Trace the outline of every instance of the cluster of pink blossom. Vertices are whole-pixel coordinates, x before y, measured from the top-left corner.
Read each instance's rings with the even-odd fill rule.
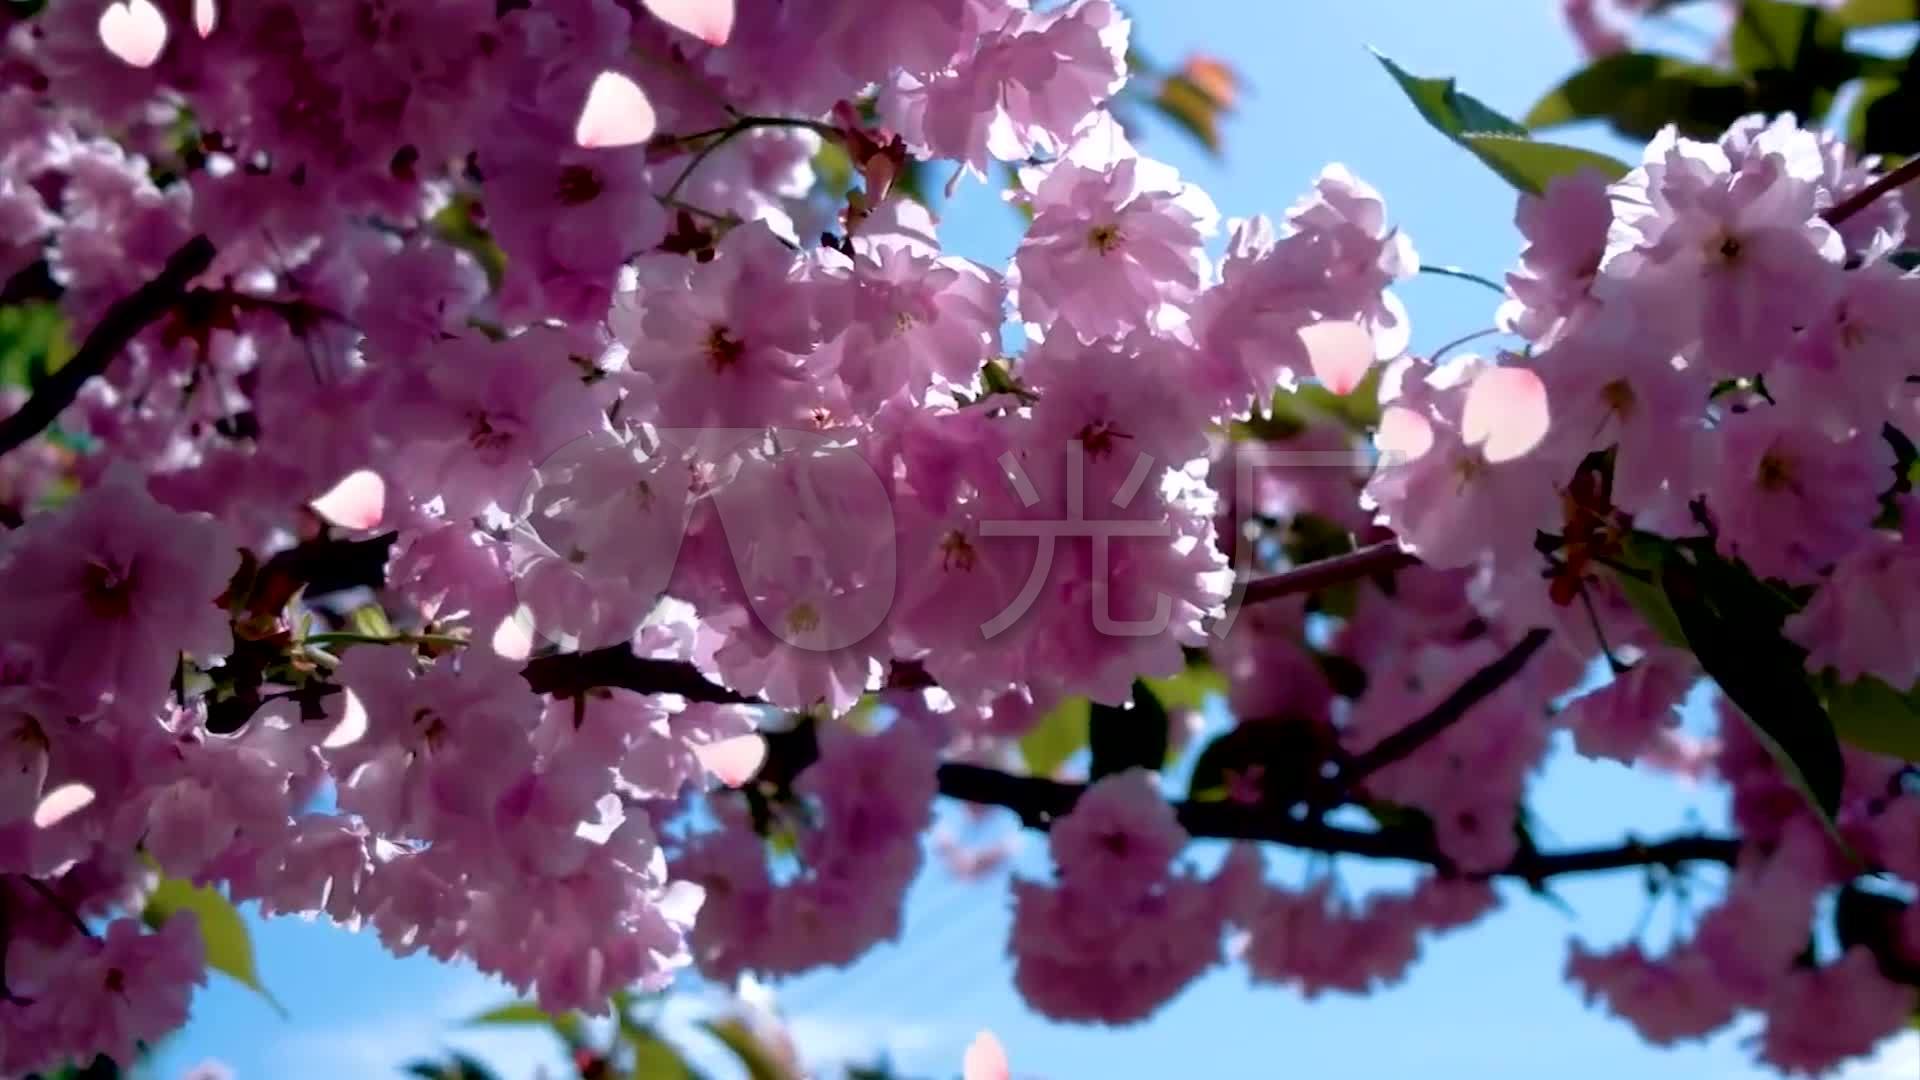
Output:
[[[1204,656],[1225,676],[1241,743],[1270,749],[1226,768],[1220,802],[1298,826],[1344,772],[1340,801],[1419,826],[1432,872],[1412,892],[1353,900],[1270,885],[1250,844],[1209,877],[1180,866],[1191,833],[1146,769],[1100,776],[1051,827],[1057,881],[1014,884],[1017,985],[1048,1016],[1118,1023],[1142,1019],[1235,949],[1257,979],[1360,994],[1404,977],[1424,935],[1468,925],[1498,902],[1486,879],[1526,863],[1519,807],[1558,722],[1583,752],[1729,782],[1745,847],[1725,901],[1671,954],[1576,952],[1570,977],[1660,1042],[1766,1012],[1765,1060],[1812,1072],[1870,1048],[1914,1003],[1863,949],[1820,967],[1802,961],[1817,903],[1851,875],[1805,802],[1736,717],[1705,747],[1673,730],[1674,709],[1701,671],[1584,562],[1625,522],[1675,538],[1698,531],[1760,573],[1817,590],[1787,626],[1813,668],[1910,686],[1920,671],[1920,628],[1884,602],[1920,586],[1885,429],[1917,420],[1902,347],[1920,333],[1916,283],[1889,264],[1907,221],[1886,199],[1834,226],[1821,216],[1875,173],[1791,119],[1744,122],[1714,144],[1663,135],[1625,181],[1568,175],[1520,208],[1527,245],[1500,316],[1531,353],[1437,365],[1408,357],[1408,316],[1390,289],[1420,264],[1373,189],[1335,165],[1279,221],[1236,222],[1216,264],[1217,211],[1205,194],[1133,147],[1105,106],[1125,83],[1128,23],[1107,0],[1035,9],[1024,0],[645,0],[69,1],[7,27],[0,102],[0,271],[42,290],[78,328],[123,325],[142,288],[202,236],[212,263],[108,356],[57,423],[0,462],[0,678],[0,1074],[132,1049],[180,1025],[205,964],[191,917],[136,919],[159,874],[375,931],[394,952],[468,958],[558,1009],[601,1009],[614,989],[661,985],[688,962],[719,978],[847,963],[897,933],[945,757],[999,765],[1050,708],[1080,698],[1115,707]],[[909,161],[947,161],[957,183],[1004,162],[1031,221],[1008,266],[990,268],[942,249],[932,214],[894,186]],[[1920,883],[1920,804],[1895,761],[1853,753],[1837,830],[1882,869]],[[1228,614],[1239,580],[1315,535],[1397,542],[1424,564]],[[1543,652],[1423,744],[1389,754],[1410,718],[1432,712],[1546,626]],[[1369,432],[1323,416],[1286,431],[1267,412],[1277,389],[1370,398],[1385,406]],[[863,186],[837,205],[816,189],[816,155],[839,153]],[[1548,719],[1602,654],[1627,670]],[[335,561],[372,551],[377,572],[341,580]],[[1901,945],[1920,958],[1920,906]]]

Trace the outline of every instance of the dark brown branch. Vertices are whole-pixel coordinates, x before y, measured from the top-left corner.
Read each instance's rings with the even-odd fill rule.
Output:
[[[720,704],[753,704],[759,701],[714,683],[689,662],[636,657],[627,645],[617,645],[582,653],[562,653],[530,660],[523,673],[534,692],[573,697],[596,687],[623,688],[639,692],[676,694],[690,701]]]
[[[1885,174],[1864,188],[1824,211],[1821,216],[1830,224],[1837,226],[1868,207],[1881,197],[1920,177],[1920,155],[1908,160],[1892,171]]]
[[[53,279],[48,262],[44,259],[38,259],[17,271],[0,286],[0,307],[29,302],[57,300],[63,293],[62,287]]]
[[[1174,807],[1182,824],[1192,836],[1276,843],[1312,851],[1418,863],[1451,873],[1450,863],[1425,833],[1352,829],[1294,817],[1282,811],[1232,802],[1183,802]],[[638,657],[624,644],[582,653],[567,653],[535,658],[523,670],[529,684],[537,692],[573,697],[596,688],[622,688],[642,693],[673,693],[692,701],[725,704],[764,704],[757,699],[716,684],[689,662]],[[1702,862],[1732,863],[1740,850],[1737,840],[1695,835],[1653,843],[1548,853],[1526,850],[1495,874],[1537,884],[1551,877],[1641,866]],[[955,799],[1013,809],[1028,826],[1042,829],[1071,810],[1085,786],[1035,777],[1017,776],[974,765],[949,763],[939,767],[940,792]],[[1534,631],[1507,654],[1472,677],[1440,706],[1370,752],[1376,755],[1391,742],[1406,742],[1411,749],[1427,737],[1408,734],[1443,729],[1517,673],[1546,640],[1546,631]],[[1412,562],[1386,544],[1282,574],[1283,585],[1263,591],[1259,600],[1313,588]],[[316,542],[286,560],[306,579],[323,564],[350,553],[356,572],[325,574],[377,585],[390,536],[363,542]],[[795,774],[812,762],[811,730],[803,726],[790,733],[770,737],[777,745],[768,758]],[[918,689],[933,683],[917,662],[897,662],[888,673],[888,686]],[[1329,563],[1344,568],[1331,574],[1321,569]]]
[[[1548,630],[1538,628],[1530,631],[1506,653],[1475,673],[1431,710],[1352,759],[1342,771],[1341,781],[1350,792],[1367,777],[1405,758],[1445,732],[1475,706],[1496,692],[1519,673],[1551,636]]]
[[[1188,802],[1174,803],[1179,822],[1192,837],[1270,842],[1317,852],[1410,862],[1450,871],[1450,863],[1426,835],[1416,832],[1368,831],[1297,819],[1269,808],[1229,802]],[[1736,839],[1695,834],[1678,836],[1654,843],[1632,841],[1613,847],[1550,852],[1524,851],[1504,868],[1474,877],[1518,879],[1536,885],[1554,877],[1654,865],[1673,866],[1694,861],[1733,865],[1741,846]],[[939,784],[942,795],[977,804],[1011,808],[1028,827],[1043,829],[1071,810],[1085,786],[1040,778],[1015,776],[977,765],[951,763],[940,766]]]
[[[0,420],[0,455],[17,448],[47,428],[76,398],[88,380],[103,372],[133,338],[184,298],[190,282],[208,269],[216,253],[213,244],[204,235],[192,238],[170,256],[160,273],[130,294],[114,303],[89,333],[70,361],[42,382],[30,399],[16,412]]]
[[[95,936],[92,930],[69,903],[61,897],[45,882],[30,875],[16,875],[16,879],[22,882],[45,901],[52,908],[61,915],[84,937],[91,938]]]
[[[622,688],[644,693],[674,693],[693,701],[727,704],[765,704],[716,684],[690,663],[634,657],[625,645],[617,645],[583,653],[557,654],[532,660],[524,672],[535,691],[569,697],[597,687]],[[1253,581],[1247,586],[1242,603],[1254,604],[1416,564],[1417,560],[1390,541]],[[935,685],[918,661],[895,661],[891,666],[886,684],[889,689],[923,689]]]
[[[1254,604],[1317,590],[1418,564],[1418,559],[1404,550],[1393,540],[1363,547],[1346,554],[1316,561],[1294,569],[1254,580],[1245,587],[1242,604]]]

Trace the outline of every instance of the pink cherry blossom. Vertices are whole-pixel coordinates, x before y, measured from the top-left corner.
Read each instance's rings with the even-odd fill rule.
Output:
[[[1735,1018],[1735,1002],[1712,972],[1705,958],[1696,952],[1684,952],[1655,959],[1647,957],[1638,946],[1630,945],[1607,953],[1594,953],[1575,943],[1566,967],[1567,978],[1581,986],[1588,1001],[1599,1003],[1632,1024],[1642,1036],[1659,1047],[1701,1038],[1728,1025]]]
[[[1847,682],[1870,674],[1900,689],[1920,682],[1920,630],[1909,613],[1914,609],[1901,599],[1912,589],[1920,570],[1920,553],[1908,541],[1877,533],[1837,563],[1830,577],[1805,609],[1787,619],[1786,635],[1808,649],[1808,668],[1815,671],[1830,668]]]
[[[1163,305],[1184,305],[1200,285],[1200,247],[1217,214],[1199,190],[1158,175],[1165,167],[1130,156],[1107,163],[1083,165],[1072,154],[1051,168],[1029,193],[1035,217],[1014,259],[1021,315],[1030,323],[1047,327],[1062,320],[1083,335],[1106,336],[1153,324]],[[1084,138],[1098,143],[1098,129]]]
[[[1722,425],[1721,458],[1706,491],[1707,504],[1721,532],[1721,543],[1728,553],[1740,557],[1758,573],[1792,581],[1807,580],[1868,540],[1879,494],[1889,485],[1894,461],[1891,448],[1874,432],[1853,434],[1840,440],[1797,424],[1783,412],[1763,405],[1727,418]]]
[[[1883,1038],[1899,1028],[1909,1019],[1914,1005],[1915,991],[1883,977],[1871,953],[1857,946],[1832,965],[1790,975],[1767,1005],[1768,1024],[1760,1039],[1759,1056],[1764,1063],[1793,1075],[1820,1075],[1849,1057],[1866,1054]]]
[[[1735,164],[1720,146],[1681,138],[1669,128],[1648,147],[1642,166],[1611,190],[1615,213],[1596,291],[1607,301],[1629,304],[1652,329],[1677,346],[1699,345],[1702,365],[1719,376],[1751,375],[1774,367],[1795,327],[1812,323],[1838,288],[1843,245],[1831,227],[1815,216],[1820,160],[1814,136],[1803,131],[1781,132],[1778,139]]]
[[[11,601],[0,623],[0,638],[36,648],[46,664],[41,677],[59,689],[69,708],[84,714],[106,699],[128,706],[164,697],[183,653],[207,660],[224,655],[232,645],[228,620],[217,603],[240,559],[220,527],[203,516],[174,513],[154,501],[137,481],[123,474],[77,497],[60,510],[33,517],[11,537],[0,579]]]
[[[1087,116],[1123,85],[1129,24],[1107,0],[1077,0],[1061,8],[1043,13],[1006,5],[998,25],[985,25],[971,55],[960,59],[950,70],[928,76],[902,75],[882,98],[882,118],[914,144],[937,156],[955,159],[980,172],[989,160],[1021,161],[1037,150],[1060,151]]]
[[[1596,307],[1591,293],[1607,244],[1613,214],[1605,178],[1592,171],[1555,177],[1540,196],[1522,195],[1516,217],[1519,229],[1528,240],[1518,270],[1508,273],[1506,281],[1511,298],[1499,311],[1502,323],[1520,335],[1541,344],[1549,344],[1568,323]]]

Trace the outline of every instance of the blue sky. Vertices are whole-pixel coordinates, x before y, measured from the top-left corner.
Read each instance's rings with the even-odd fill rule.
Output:
[[[1257,1077],[1374,1077],[1713,1080],[1763,1076],[1742,1044],[1750,1026],[1703,1045],[1656,1051],[1620,1023],[1585,1007],[1560,977],[1570,937],[1608,945],[1641,930],[1648,945],[1663,947],[1677,916],[1671,900],[1647,913],[1641,879],[1632,873],[1568,881],[1560,891],[1572,914],[1511,889],[1502,912],[1431,946],[1403,985],[1365,998],[1331,997],[1308,1003],[1289,990],[1255,987],[1232,965],[1200,980],[1149,1022],[1122,1030],[1050,1024],[1028,1012],[1011,988],[1005,879],[962,885],[932,870],[911,891],[904,944],[880,948],[850,968],[787,981],[775,989],[806,1057],[821,1064],[887,1051],[911,1075],[954,1077],[966,1042],[983,1026],[999,1032],[1021,1077],[1125,1079],[1222,1074]],[[1512,193],[1475,161],[1424,126],[1365,49],[1372,44],[1419,74],[1458,74],[1465,89],[1513,115],[1578,64],[1551,0],[1129,0],[1137,41],[1164,63],[1197,49],[1228,59],[1251,83],[1222,161],[1211,161],[1185,141],[1155,130],[1141,147],[1207,187],[1228,217],[1284,211],[1328,161],[1341,161],[1380,190],[1426,260],[1497,276],[1516,256]],[[388,957],[371,937],[285,918],[254,926],[262,974],[290,1015],[283,1020],[250,993],[220,979],[196,998],[192,1024],[161,1053],[161,1077],[208,1058],[227,1060],[244,1080],[318,1080],[395,1075],[403,1062],[454,1045],[481,1052],[516,1080],[557,1056],[540,1035],[462,1028],[460,1021],[512,995],[469,969]],[[1544,844],[1606,843],[1631,830],[1649,836],[1725,818],[1722,797],[1557,752],[1535,788]],[[1400,290],[1413,314],[1416,351],[1491,325],[1494,296],[1468,283],[1426,276]],[[1014,216],[978,187],[951,206],[942,233],[949,247],[989,262],[1005,259],[1017,235]],[[1913,1080],[1920,1075],[1920,1039],[1907,1037],[1845,1080]],[[1343,862],[1339,880],[1354,891],[1407,879],[1404,870]],[[1274,879],[1298,884],[1311,871],[1306,860],[1281,853],[1272,860]],[[1033,873],[1045,865],[1041,840],[1030,836],[1015,863]],[[1571,139],[1629,155],[1599,132]],[[697,990],[672,1014],[681,1017],[701,1008]]]

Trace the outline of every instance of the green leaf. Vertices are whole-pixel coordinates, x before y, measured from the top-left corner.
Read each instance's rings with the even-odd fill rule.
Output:
[[[1094,780],[1137,767],[1156,771],[1164,767],[1169,745],[1169,718],[1165,708],[1147,685],[1135,680],[1130,708],[1122,708],[1092,702],[1089,715],[1089,741],[1092,755],[1090,778]]]
[[[62,367],[75,351],[69,335],[69,322],[55,303],[35,301],[0,309],[0,386],[30,389],[49,374]]]
[[[1625,563],[1629,569],[1638,571],[1646,577],[1620,572],[1615,576],[1623,595],[1647,623],[1666,644],[1680,648],[1688,648],[1687,642],[1677,616],[1659,583],[1660,567],[1672,548],[1669,543],[1657,537],[1636,533],[1626,540]]]
[[[1142,680],[1157,700],[1168,710],[1201,710],[1210,697],[1225,693],[1227,686],[1226,678],[1209,664],[1191,664],[1180,675],[1161,678],[1149,678]]]
[[[1850,147],[1858,153],[1905,157],[1920,151],[1920,86],[1898,74],[1864,76],[1858,83],[1856,98],[1847,118],[1846,137]]]
[[[936,205],[941,188],[929,182],[932,177],[932,166],[930,162],[909,157],[894,178],[892,192],[928,207]]]
[[[835,142],[823,140],[813,159],[812,165],[820,185],[829,197],[837,201],[843,199],[852,186],[853,172],[850,158],[844,146]]]
[[[1796,66],[1804,43],[1808,43],[1819,14],[1813,6],[1778,2],[1774,0],[1741,0],[1732,31],[1731,54],[1735,66],[1743,71],[1755,71],[1768,68],[1790,69]]]
[[[1282,408],[1301,418],[1315,414],[1337,421],[1356,431],[1365,432],[1378,426],[1381,408],[1378,397],[1379,382],[1384,365],[1376,364],[1371,366],[1362,381],[1348,394],[1339,396],[1318,383],[1307,384],[1290,393],[1282,391],[1276,393],[1273,405],[1277,415]]]
[[[742,1064],[750,1080],[801,1080],[799,1074],[790,1068],[756,1036],[744,1022],[736,1017],[716,1021],[703,1021],[700,1026],[724,1044]]]
[[[1841,25],[1852,28],[1865,27],[1920,20],[1920,4],[1913,0],[1846,0],[1841,5],[1831,11],[1831,16]]]
[[[1862,749],[1920,763],[1920,694],[1900,692],[1875,676],[1865,676],[1844,685],[1831,678],[1822,679],[1826,687],[1825,706],[1836,732],[1843,741]]]
[[[1611,182],[1625,176],[1631,169],[1627,164],[1607,155],[1584,149],[1505,135],[1470,134],[1462,137],[1464,142],[1499,175],[1520,190],[1537,195],[1544,194],[1551,179],[1584,171],[1596,172]]]
[[[1768,587],[1759,582],[1742,589],[1727,566],[1701,568],[1678,556],[1663,560],[1659,580],[1691,650],[1777,760],[1788,779],[1806,796],[1831,831],[1842,788],[1845,769],[1834,728],[1804,675],[1801,654],[1778,633],[1781,616],[1763,596]]]
[[[368,604],[355,609],[349,616],[349,622],[354,632],[378,639],[389,639],[398,635],[383,608],[376,604]]]
[[[637,1080],[695,1080],[698,1075],[678,1049],[650,1029],[639,1028],[625,1030],[626,1039],[633,1050],[631,1074]]]
[[[1198,142],[1211,153],[1218,154],[1221,147],[1220,122],[1226,108],[1213,95],[1185,74],[1175,74],[1166,78],[1150,103],[1153,108]]]
[[[1060,704],[1048,714],[1020,740],[1021,751],[1030,773],[1036,776],[1049,777],[1055,774],[1066,762],[1088,744],[1090,704],[1086,698],[1074,698]]]
[[[205,944],[207,965],[255,991],[285,1019],[288,1014],[259,978],[249,932],[238,910],[217,890],[170,877],[162,879],[148,900],[142,916],[148,926],[157,928],[178,912],[190,912],[197,917],[199,930]]]
[[[479,224],[475,214],[477,206],[473,197],[458,194],[430,220],[429,225],[441,239],[473,257],[486,274],[491,287],[497,289],[503,279],[508,257],[486,228]]]
[[[1414,76],[1377,51],[1376,56],[1431,125],[1472,152],[1499,175],[1520,190],[1539,195],[1552,177],[1591,168],[1614,180],[1626,174],[1629,167],[1603,154],[1571,147],[1531,142],[1524,127],[1457,89],[1453,79]]]
[[[505,1004],[473,1017],[465,1022],[471,1026],[530,1026],[547,1027],[570,1046],[576,1045],[581,1038],[582,1028],[578,1017],[570,1013],[553,1014],[543,1009],[535,1002],[519,1001]]]
[[[1377,50],[1373,50],[1375,57],[1395,79],[1428,123],[1451,138],[1470,133],[1501,133],[1523,137],[1527,133],[1523,127],[1476,99],[1458,90],[1454,78],[1416,77]]]
[[[1622,53],[1602,58],[1573,75],[1537,102],[1522,119],[1532,131],[1588,119],[1608,119],[1616,130],[1635,139],[1647,140],[1669,123],[1679,124],[1683,134],[1704,137],[1716,135],[1749,109],[1750,91],[1737,76],[1713,67],[1667,56],[1647,53]]]

